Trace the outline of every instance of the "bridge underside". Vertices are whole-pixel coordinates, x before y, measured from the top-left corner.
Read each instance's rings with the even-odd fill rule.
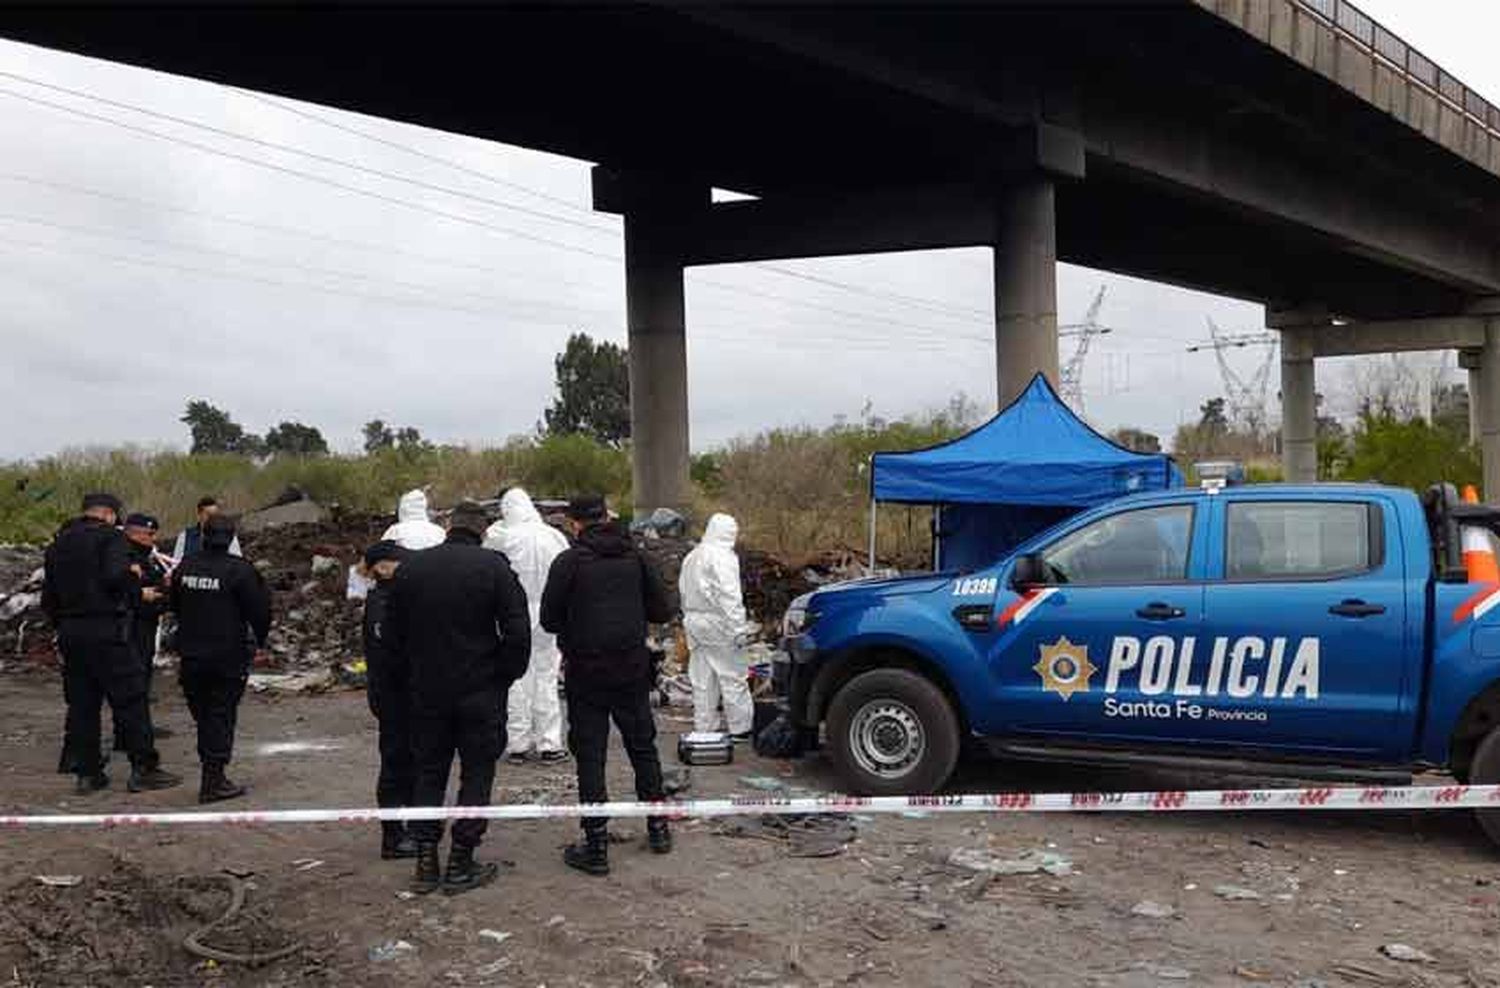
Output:
[[[1264,302],[1277,311],[1323,313],[1295,324],[1315,335],[1336,317],[1367,327],[1385,320],[1461,316],[1500,291],[1500,178],[1198,5],[1185,1],[1125,12],[1083,4],[838,9],[639,6],[391,10],[96,9],[83,16],[45,7],[0,11],[1,36],[596,161],[595,207],[624,214],[639,506],[685,503],[687,487],[687,390],[681,270],[688,264],[984,244],[996,253],[997,373],[1002,401],[1039,370],[1056,375],[1055,259]],[[1299,363],[1283,380],[1288,406],[1312,400]],[[711,205],[711,185],[755,194],[757,201]],[[1500,414],[1485,449],[1500,472]],[[1295,18],[1290,0],[1251,0]]]

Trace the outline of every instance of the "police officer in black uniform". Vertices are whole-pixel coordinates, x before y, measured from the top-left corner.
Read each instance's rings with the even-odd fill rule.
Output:
[[[116,528],[123,505],[110,494],[91,494],[83,499],[83,515],[62,527],[46,554],[43,607],[57,630],[64,668],[64,687],[68,710],[65,732],[65,762],[77,776],[80,795],[107,787],[100,748],[101,703],[107,699],[132,767],[128,788],[133,792],[170,788],[181,783],[180,777],[160,769],[149,712],[146,677],[131,642],[131,614],[141,596],[124,535]]]
[[[131,642],[145,672],[149,705],[154,698],[153,679],[157,637],[161,616],[166,611],[168,592],[168,570],[154,544],[160,525],[155,517],[142,513],[132,513],[125,518],[124,532],[129,548],[133,570],[137,575],[142,594],[132,613]],[[157,723],[153,717],[154,734],[158,739],[171,737],[173,732]],[[115,733],[115,750],[124,750],[123,738],[117,726]]]
[[[255,649],[265,647],[271,620],[270,595],[258,571],[247,561],[229,552],[236,538],[234,521],[216,514],[204,522],[202,551],[185,559],[172,576],[170,602],[178,620],[177,648],[181,658],[180,681],[197,729],[197,746],[202,768],[199,803],[208,803],[242,796],[246,790],[227,778],[225,771],[231,758],[238,708],[247,681]]]
[[[392,649],[388,641],[387,616],[391,584],[408,551],[392,541],[381,541],[369,547],[364,556],[365,566],[376,582],[366,595],[363,626],[364,652],[367,665],[367,695],[369,707],[378,720],[380,764],[375,794],[379,808],[413,806],[416,771],[412,747],[410,675],[404,656]],[[398,821],[382,821],[381,857],[386,860],[416,857],[417,847],[406,826]]]
[[[551,565],[539,610],[543,629],[557,635],[565,667],[570,746],[576,761],[580,803],[606,802],[605,765],[611,719],[618,728],[635,775],[637,798],[645,802],[664,799],[662,773],[649,695],[653,679],[651,656],[646,644],[648,623],[664,623],[671,618],[671,605],[658,571],[635,547],[631,537],[618,522],[610,521],[604,497],[588,494],[572,500],[567,513],[577,541]],[[582,818],[584,841],[565,849],[566,865],[595,876],[609,873],[607,817]],[[668,853],[673,845],[666,817],[647,818],[648,844],[655,853]]]
[[[459,806],[489,806],[504,727],[508,692],[512,683],[526,672],[530,654],[530,615],[525,593],[503,554],[481,547],[488,520],[481,506],[468,501],[453,510],[444,544],[410,554],[395,576],[386,617],[390,644],[409,666],[413,733],[417,765],[415,806],[443,806],[455,750],[460,760]],[[495,864],[476,862],[473,854],[488,826],[485,819],[459,819],[452,827],[452,846],[446,871],[440,877],[439,846],[443,828],[440,821],[419,821],[411,826],[419,848],[412,890],[422,895],[441,887],[446,895],[461,893],[491,882],[498,872]]]

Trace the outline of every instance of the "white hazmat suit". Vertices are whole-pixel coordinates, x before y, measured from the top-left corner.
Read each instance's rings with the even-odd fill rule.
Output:
[[[507,753],[522,754],[533,748],[540,754],[563,751],[558,685],[560,658],[555,637],[541,629],[539,618],[541,598],[553,560],[570,546],[563,534],[545,522],[524,489],[512,488],[501,498],[501,519],[487,529],[484,546],[504,553],[527,595],[531,621],[531,654],[526,674],[510,687],[507,706]]]
[[[747,680],[748,668],[740,647],[749,631],[741,586],[739,561],[734,549],[738,534],[738,523],[726,514],[715,514],[709,519],[703,539],[684,559],[679,584],[685,631],[690,652],[689,675],[693,691],[695,731],[714,731],[722,729],[717,707],[722,700],[729,733],[744,736],[752,730],[754,707]]]
[[[393,541],[407,550],[423,550],[443,543],[447,537],[444,529],[430,520],[428,498],[423,490],[415,489],[402,495],[398,503],[397,522],[388,528],[382,536],[382,540]]]

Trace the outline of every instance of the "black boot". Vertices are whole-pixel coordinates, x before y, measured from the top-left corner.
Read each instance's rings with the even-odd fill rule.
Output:
[[[668,822],[665,818],[656,817],[647,819],[648,845],[651,851],[658,854],[668,854],[672,849],[672,837]]]
[[[84,774],[78,775],[75,790],[76,794],[80,796],[90,795],[95,792],[108,788],[110,780],[105,772],[101,769],[92,774]]]
[[[418,842],[417,849],[415,871],[409,890],[419,895],[426,895],[436,891],[442,880],[438,843]]]
[[[198,803],[205,804],[233,799],[245,795],[246,791],[245,787],[236,784],[225,776],[225,765],[218,763],[205,763],[203,766]]]
[[[443,880],[443,893],[449,896],[456,895],[479,888],[494,881],[498,874],[498,866],[493,863],[476,861],[474,857],[474,848],[457,845],[451,847],[447,870]]]
[[[564,861],[566,865],[591,875],[601,876],[609,874],[608,851],[608,833],[605,827],[585,828],[583,840],[566,848],[564,852]]]
[[[415,841],[409,834],[404,824],[396,821],[383,821],[381,825],[382,829],[381,858],[385,860],[408,859],[417,857],[418,847]]]
[[[155,765],[144,765],[138,764],[133,766],[127,787],[130,792],[135,793],[173,788],[182,784],[182,778],[174,773],[168,772]]]

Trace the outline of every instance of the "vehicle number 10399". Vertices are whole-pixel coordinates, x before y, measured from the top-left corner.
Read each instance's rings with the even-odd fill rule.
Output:
[[[955,581],[953,593],[954,596],[978,596],[995,594],[998,588],[998,579],[994,577],[986,578],[963,578]]]

